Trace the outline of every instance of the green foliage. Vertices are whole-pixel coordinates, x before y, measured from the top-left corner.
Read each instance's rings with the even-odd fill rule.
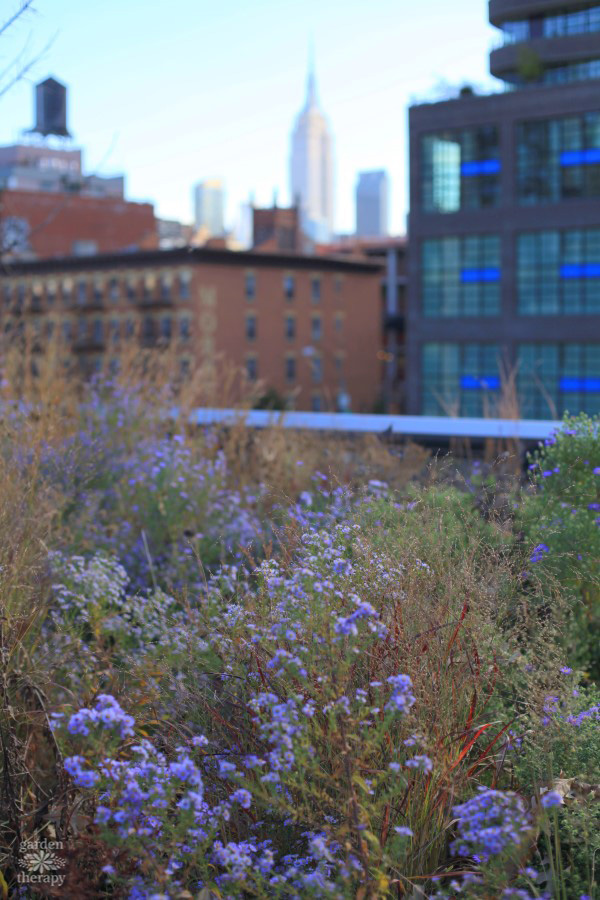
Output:
[[[600,644],[596,636],[600,627],[600,439],[598,418],[592,419],[583,414],[575,418],[566,417],[563,428],[531,456],[529,468],[532,474],[531,490],[525,493],[517,519],[517,526],[523,529],[532,550],[532,559],[526,568],[539,579],[542,592],[556,580],[571,599],[571,614],[566,630],[567,649],[570,663],[575,666],[585,666],[597,676],[600,672]]]

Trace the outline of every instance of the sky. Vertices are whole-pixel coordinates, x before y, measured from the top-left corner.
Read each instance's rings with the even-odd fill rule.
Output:
[[[290,137],[294,121],[304,102],[310,42],[314,43],[318,99],[333,132],[335,176],[335,231],[350,234],[354,229],[354,190],[359,170],[387,169],[391,183],[391,232],[405,233],[408,201],[407,110],[409,103],[432,96],[442,82],[458,86],[467,82],[487,90],[499,88],[487,71],[488,53],[496,31],[486,22],[487,0],[229,0],[35,0],[36,11],[0,37],[0,72],[25,48],[30,55],[45,50],[29,75],[0,100],[0,144],[14,143],[34,123],[33,86],[50,74],[69,86],[68,123],[76,145],[83,149],[85,172],[104,175],[125,173],[127,199],[153,202],[158,216],[192,221],[192,184],[207,178],[222,178],[226,189],[226,224],[233,227],[241,205],[253,193],[256,205],[271,205],[276,190],[279,205],[288,205]],[[20,0],[0,0],[0,20],[19,6]]]

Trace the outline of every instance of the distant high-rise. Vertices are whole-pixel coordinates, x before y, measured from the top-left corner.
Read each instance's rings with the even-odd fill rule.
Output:
[[[302,230],[312,239],[323,243],[329,240],[333,230],[333,174],[332,139],[328,124],[318,105],[314,65],[311,60],[308,77],[306,103],[297,118],[292,135],[290,165],[290,182],[292,202],[300,205]]]
[[[198,183],[194,189],[194,207],[195,225],[197,229],[204,228],[208,231],[210,236],[220,236],[224,234],[224,189],[222,181],[217,179],[211,179]]]
[[[360,172],[356,188],[356,234],[360,237],[378,237],[387,236],[389,229],[389,181],[387,173],[383,170]]]

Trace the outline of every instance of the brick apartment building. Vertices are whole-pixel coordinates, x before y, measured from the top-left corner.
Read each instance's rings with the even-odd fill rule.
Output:
[[[298,205],[288,208],[278,207],[275,202],[272,207],[264,208],[252,207],[253,249],[263,252],[292,252],[297,253],[308,252],[311,248],[311,243],[302,233],[300,225],[300,213]]]
[[[131,344],[142,349],[170,345],[177,353],[183,378],[221,356],[246,370],[248,378],[276,391],[295,409],[372,411],[379,399],[381,367],[381,265],[373,261],[200,248],[16,262],[0,276],[0,299],[4,332],[12,342],[19,334],[30,348],[42,351],[52,339],[60,342],[64,361],[80,367],[84,373],[117,370],[122,349]]]
[[[115,252],[124,250],[157,248],[159,239],[153,207],[150,203],[133,203],[125,200],[125,179],[123,175],[105,176],[84,173],[82,150],[72,145],[67,124],[67,88],[52,77],[35,86],[36,123],[22,143],[0,148],[0,261]]]
[[[347,236],[334,243],[316,246],[315,252],[320,255],[332,255],[366,259],[381,264],[379,317],[382,348],[379,355],[382,363],[382,404],[385,412],[400,414],[405,412],[405,323],[407,284],[407,242],[405,237],[367,237]]]
[[[117,196],[98,196],[68,192],[61,193],[27,190],[0,189],[0,262],[13,259],[38,259],[71,255],[82,256],[98,253],[107,253],[136,249],[155,249],[158,245],[158,235],[153,206],[148,203],[134,203]]]

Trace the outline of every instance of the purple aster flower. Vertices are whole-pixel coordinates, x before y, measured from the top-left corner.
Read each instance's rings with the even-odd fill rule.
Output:
[[[543,794],[541,798],[541,804],[545,809],[563,805],[564,802],[562,796],[556,791],[552,790]]]

